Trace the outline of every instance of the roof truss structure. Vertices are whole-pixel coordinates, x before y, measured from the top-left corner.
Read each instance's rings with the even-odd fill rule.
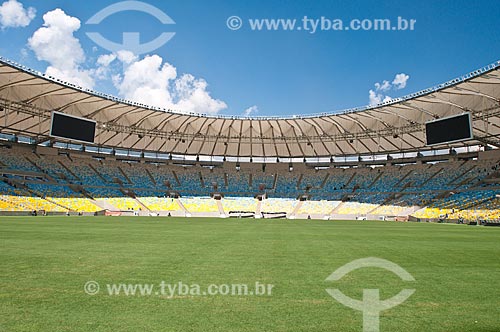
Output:
[[[4,59],[0,58],[0,124],[1,132],[31,137],[40,142],[49,138],[50,117],[52,110],[97,121],[96,145],[117,148],[175,154],[240,157],[282,157],[286,158],[342,156],[429,150],[425,145],[425,122],[466,112],[472,113],[474,140],[434,147],[436,149],[488,144],[500,147],[500,61],[457,79],[396,100],[375,106],[349,110],[336,113],[294,117],[257,117],[251,118],[189,114],[151,107],[88,90],[57,80]]]

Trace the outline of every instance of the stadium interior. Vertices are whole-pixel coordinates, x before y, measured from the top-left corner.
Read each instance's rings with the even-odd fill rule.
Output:
[[[288,118],[245,118],[186,114],[157,109],[89,91],[44,75],[4,59],[0,59],[0,173],[0,214],[48,213],[53,214],[184,216],[279,218],[350,219],[433,221],[500,221],[500,158],[499,83],[498,63],[433,88],[371,108],[350,110],[340,113]],[[425,122],[464,113],[472,116],[473,139],[430,146],[424,144]],[[50,119],[53,111],[93,120],[96,124],[96,141],[87,144],[50,136]]]

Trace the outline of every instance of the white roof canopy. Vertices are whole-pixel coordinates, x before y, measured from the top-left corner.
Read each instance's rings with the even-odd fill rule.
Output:
[[[156,152],[193,155],[211,155],[241,157],[311,157],[387,153],[426,150],[424,123],[435,119],[468,112],[472,114],[474,140],[448,145],[433,147],[433,149],[483,144],[500,146],[500,61],[462,77],[429,89],[373,107],[350,110],[337,113],[285,118],[267,117],[250,118],[188,114],[165,110],[123,100],[68,84],[0,58],[0,124],[2,133],[9,133],[36,138],[39,142],[49,138],[50,116],[53,110],[97,121],[96,145]]]

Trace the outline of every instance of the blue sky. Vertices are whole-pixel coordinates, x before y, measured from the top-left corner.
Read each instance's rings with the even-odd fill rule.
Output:
[[[119,1],[17,0],[26,12],[30,6],[36,10],[36,15],[27,26],[2,26],[0,33],[0,55],[44,72],[49,65],[58,71],[62,61],[49,54],[41,55],[43,44],[31,45],[28,41],[44,23],[44,14],[60,7],[66,16],[79,19],[82,25],[67,32],[81,47],[84,56],[73,63],[73,70],[90,75],[92,89],[132,99],[138,96],[157,104],[167,100],[170,108],[202,112],[205,104],[211,114],[240,115],[253,106],[254,116],[293,115],[335,111],[370,104],[369,91],[386,96],[399,97],[451,79],[500,59],[500,6],[494,1],[283,1],[145,1],[169,15],[177,24],[165,26],[145,13],[125,12],[114,14],[97,26],[85,25],[86,21],[100,10]],[[313,34],[306,31],[251,31],[248,19],[301,19],[305,16],[316,19],[323,17],[341,20],[386,18],[395,23],[398,16],[416,20],[414,31],[317,31]],[[100,47],[87,37],[86,32],[98,32],[108,39],[119,43],[125,31],[139,31],[143,42],[152,40],[165,31],[176,32],[172,40],[153,52],[141,55],[126,63],[122,60],[116,60],[97,75],[97,58],[112,53]],[[227,18],[234,15],[239,16],[244,25],[235,32],[226,26]],[[154,84],[143,91],[144,76],[167,82]],[[392,84],[396,74],[408,75],[404,86]],[[374,85],[385,80],[390,84],[378,92]],[[161,57],[147,63],[140,61],[155,54]],[[64,55],[57,45],[51,44],[49,48]]]

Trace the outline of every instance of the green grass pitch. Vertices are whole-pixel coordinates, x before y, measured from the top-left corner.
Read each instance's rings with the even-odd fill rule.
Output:
[[[406,288],[417,289],[405,303],[383,312],[380,318],[380,331],[500,332],[500,228],[492,228],[455,225],[379,222],[282,220],[110,217],[40,217],[0,217],[0,332],[29,331],[252,331],[362,331],[362,313],[343,306],[332,298],[324,289],[337,288],[352,298],[362,299],[363,289],[378,288],[383,300]],[[170,297],[163,295],[110,295],[106,293],[106,283],[158,284],[162,281],[169,283],[198,284],[203,288],[213,284],[273,284],[272,294],[262,296],[184,295]],[[390,272],[377,268],[366,268],[353,271],[338,282],[324,281],[333,271],[351,261],[366,257],[378,257],[394,262],[412,274],[416,282],[406,282]],[[100,293],[88,296],[84,291],[85,283],[92,280],[100,283]]]

